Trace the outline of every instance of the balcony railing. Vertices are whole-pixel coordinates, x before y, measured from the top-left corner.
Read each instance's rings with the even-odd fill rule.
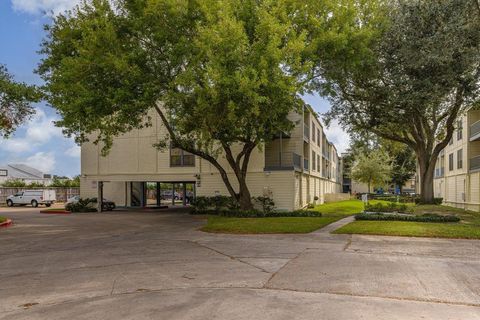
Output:
[[[480,156],[476,156],[478,157],[474,157],[470,159],[470,170],[479,170],[480,168]]]
[[[477,121],[470,126],[470,141],[479,140],[480,138],[480,120],[478,121]]]
[[[282,153],[278,152],[278,153],[267,154],[265,158],[265,166],[264,170],[268,171],[281,170],[301,170],[301,156],[295,153],[291,152],[286,152]]]
[[[304,159],[304,164],[303,169],[305,170],[309,170],[309,161],[308,159]]]

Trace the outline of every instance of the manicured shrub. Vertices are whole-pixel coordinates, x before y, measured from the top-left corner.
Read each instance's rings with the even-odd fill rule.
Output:
[[[266,213],[273,212],[275,209],[275,204],[273,200],[269,197],[254,197],[253,199],[252,197],[255,206],[260,208],[259,209],[263,212]]]
[[[437,205],[441,205],[443,202],[443,198],[434,198],[433,200],[433,204]],[[415,204],[424,204],[418,196],[416,199],[415,197]]]
[[[65,209],[68,211],[76,213],[81,212],[93,212],[97,211],[96,207],[95,209],[96,199],[85,198],[85,199],[79,198],[78,202],[70,203],[66,204]]]
[[[228,209],[234,209],[238,208],[238,202],[231,197],[226,196],[222,196],[217,196],[210,197],[200,196],[197,197],[191,201],[192,214],[203,214],[208,211],[216,211]]]
[[[423,222],[436,222],[440,223],[451,222],[456,222],[461,221],[459,217],[452,215],[425,214],[421,215],[411,215],[389,214],[380,214],[382,213],[369,214],[363,213],[355,215],[355,220],[380,221],[400,221]]]
[[[373,204],[366,204],[365,207],[365,211],[370,212],[380,212],[378,213],[387,212],[402,212],[402,213],[407,211],[407,206],[404,204],[398,204],[393,202],[389,202],[388,204],[377,203]]]

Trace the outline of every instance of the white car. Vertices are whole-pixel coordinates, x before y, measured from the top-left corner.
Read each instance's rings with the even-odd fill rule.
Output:
[[[34,207],[38,207],[38,205],[44,205],[50,207],[56,200],[56,194],[55,190],[26,190],[18,193],[14,195],[8,196],[6,202],[7,206],[11,207],[15,205],[31,205]]]
[[[76,196],[71,197],[67,200],[67,204],[70,203],[76,203],[80,200],[80,196],[78,195]]]

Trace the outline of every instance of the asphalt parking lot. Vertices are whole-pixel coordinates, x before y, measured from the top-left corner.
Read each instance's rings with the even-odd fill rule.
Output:
[[[172,211],[122,211],[98,214],[53,215],[41,214],[37,208],[0,208],[0,214],[14,219],[14,226],[0,231],[0,319],[294,319],[412,319],[461,320],[480,319],[480,241],[366,236],[332,235],[325,231],[304,235],[233,235],[209,234],[198,231],[205,218]]]

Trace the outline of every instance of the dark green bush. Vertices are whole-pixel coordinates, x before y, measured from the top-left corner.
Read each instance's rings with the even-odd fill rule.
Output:
[[[77,213],[80,212],[84,213],[85,212],[94,212],[98,210],[95,207],[96,199],[92,199],[88,198],[82,199],[81,197],[78,202],[70,203],[68,203],[65,207],[65,209],[71,212]]]
[[[265,213],[273,212],[275,209],[275,204],[273,200],[269,197],[254,197],[253,200],[255,205],[260,207],[261,211]]]
[[[456,222],[461,221],[459,217],[452,215],[425,214],[421,215],[410,215],[388,214],[383,214],[379,213],[373,214],[367,214],[364,213],[355,215],[355,220],[380,221],[400,221],[423,222],[436,222],[440,223],[445,222]]]
[[[443,202],[443,198],[434,198],[433,200],[433,204],[437,205],[441,205]],[[424,204],[418,196],[416,199],[415,197],[415,204]]]
[[[215,196],[211,197],[199,196],[192,200],[191,205],[193,215],[194,214],[201,214],[206,211],[212,211],[212,210],[216,211],[228,209],[234,209],[238,208],[238,204],[236,200],[231,197],[227,196]]]
[[[404,204],[399,204],[392,202],[390,202],[387,204],[378,203],[374,204],[366,204],[365,207],[365,211],[370,212],[380,212],[378,213],[385,212],[406,212],[408,207]]]

